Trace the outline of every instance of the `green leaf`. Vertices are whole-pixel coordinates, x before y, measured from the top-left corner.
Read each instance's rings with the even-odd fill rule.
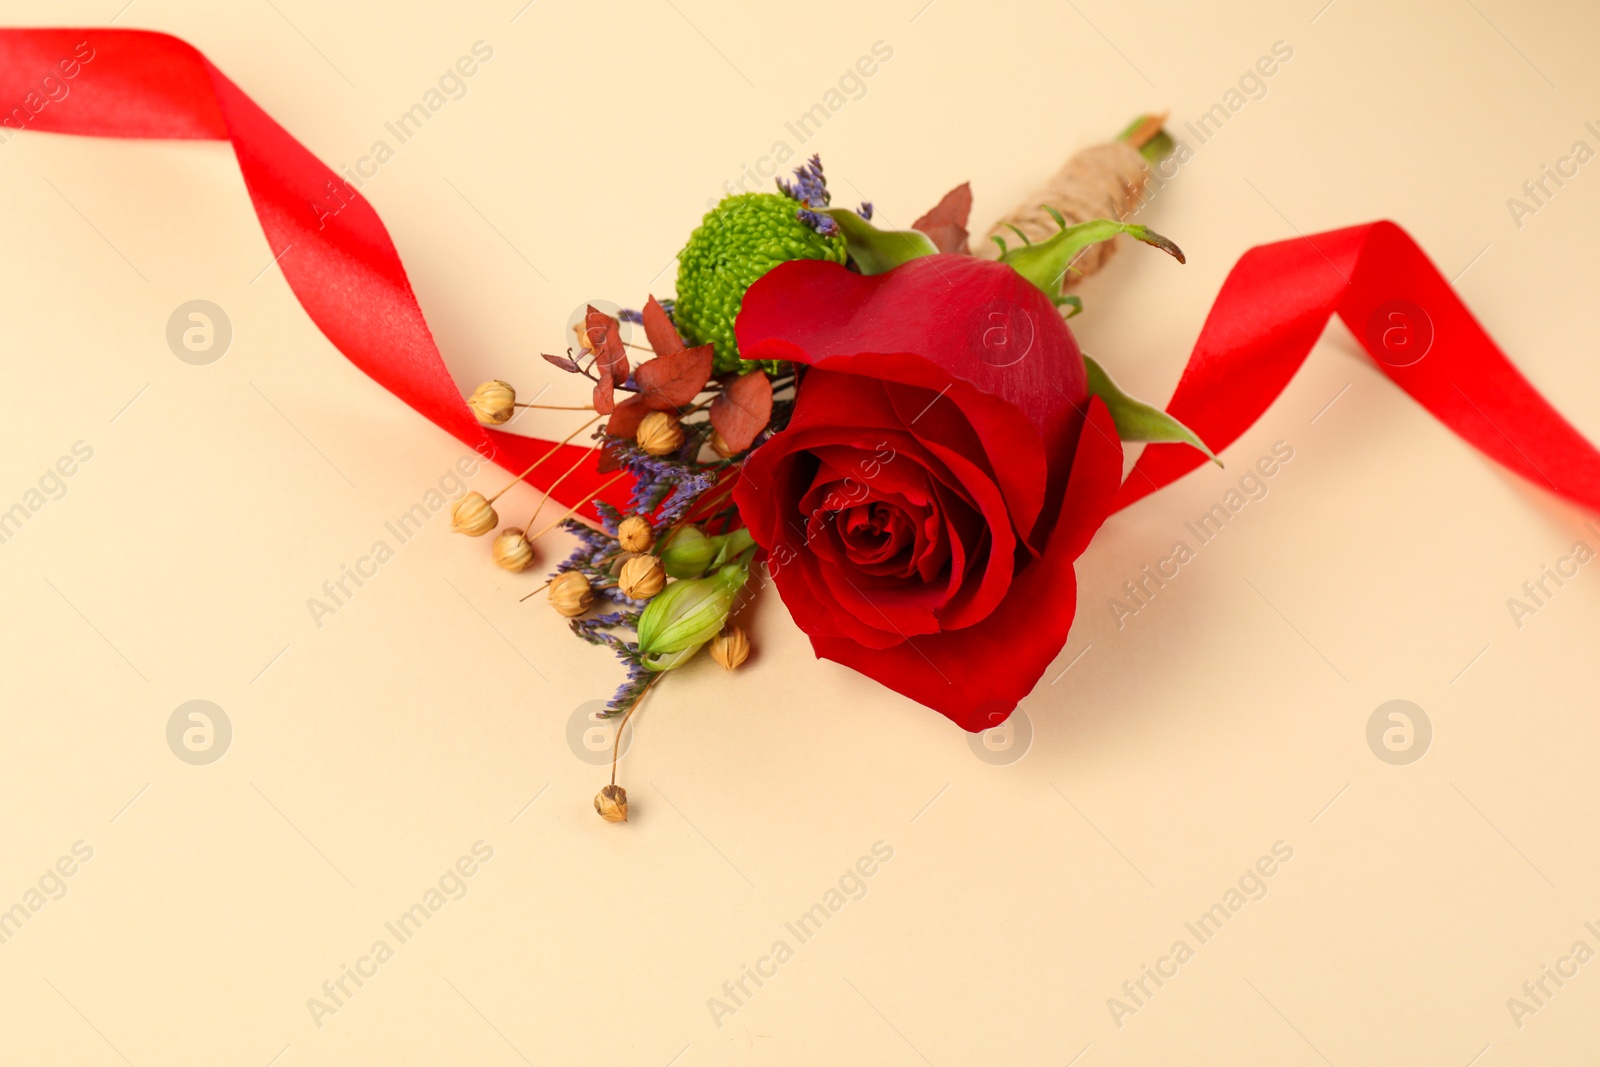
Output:
[[[1184,254],[1172,241],[1144,226],[1107,219],[1095,219],[1064,228],[1046,240],[1003,251],[1000,261],[1008,264],[1052,298],[1058,296],[1066,272],[1084,248],[1123,234],[1167,252],[1181,263],[1185,262]]]
[[[1120,437],[1124,441],[1188,444],[1198,449],[1221,468],[1223,463],[1194,432],[1170,415],[1160,409],[1131,397],[1120,389],[1103,368],[1091,357],[1083,355],[1088,375],[1088,392],[1105,401]]]
[[[841,208],[826,208],[819,212],[835,219],[845,239],[848,253],[863,273],[869,275],[884,273],[896,266],[915,258],[935,254],[939,251],[930,238],[919,231],[891,231],[879,230],[853,210]]]

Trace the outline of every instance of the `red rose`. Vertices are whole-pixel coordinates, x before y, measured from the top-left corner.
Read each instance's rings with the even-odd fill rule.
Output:
[[[1074,562],[1104,518],[1121,475],[1121,448],[1105,405],[1087,395],[1085,366],[1070,331],[1046,296],[1009,266],[968,256],[942,254],[915,259],[882,275],[864,276],[825,261],[782,263],[748,289],[735,326],[740,352],[748,360],[788,359],[806,366],[790,424],[749,456],[734,495],[741,515],[766,553],[778,590],[818,655],[842,663],[978,732],[1001,723],[1031,690],[1065,643],[1075,610]]]

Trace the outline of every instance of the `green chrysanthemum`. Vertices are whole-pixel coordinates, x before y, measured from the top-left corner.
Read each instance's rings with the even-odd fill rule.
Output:
[[[741,368],[733,325],[747,288],[778,263],[799,259],[819,259],[844,264],[847,250],[842,235],[822,236],[796,216],[802,205],[781,194],[749,193],[728,197],[706,215],[680,254],[674,313],[675,323],[691,344],[715,344],[714,369],[719,373]]]

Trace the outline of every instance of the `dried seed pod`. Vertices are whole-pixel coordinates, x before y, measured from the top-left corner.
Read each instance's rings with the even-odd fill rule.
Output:
[[[549,599],[556,611],[565,617],[576,617],[582,615],[589,607],[593,600],[593,592],[589,581],[582,573],[575,571],[565,571],[555,577],[551,582],[549,588]]]
[[[466,494],[453,505],[452,512],[452,531],[470,536],[481,536],[493,530],[498,524],[498,516],[494,509],[480,492],[473,491]]]
[[[468,404],[481,423],[492,425],[507,423],[515,413],[516,390],[508,383],[500,380],[492,380],[479,385],[468,399]]]
[[[618,540],[621,548],[626,552],[635,553],[648,552],[654,545],[654,531],[648,519],[641,515],[630,515],[622,520],[618,527]]]
[[[492,553],[495,563],[509,571],[518,572],[528,569],[534,563],[534,550],[521,528],[511,527],[501,532],[493,542]]]
[[[669,454],[678,450],[683,444],[684,434],[677,418],[669,413],[656,411],[645,415],[638,426],[635,437],[637,444],[647,453],[658,456]]]
[[[604,787],[594,798],[595,809],[607,822],[627,822],[628,810],[626,792],[624,788],[615,784]]]
[[[635,600],[647,600],[659,593],[665,585],[666,576],[660,562],[656,557],[648,555],[636,555],[626,561],[621,567],[618,577],[618,588],[625,596]]]
[[[731,672],[736,669],[748,658],[750,647],[748,636],[743,627],[731,624],[710,642],[710,656],[726,670]]]

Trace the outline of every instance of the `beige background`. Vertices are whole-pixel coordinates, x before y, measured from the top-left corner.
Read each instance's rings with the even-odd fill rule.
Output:
[[[1035,736],[1021,761],[995,766],[945,720],[811,655],[774,596],[752,615],[758,656],[732,679],[701,662],[653,697],[624,768],[636,817],[606,826],[588,806],[605,773],[568,750],[568,720],[616,681],[610,655],[578,644],[543,603],[517,601],[542,578],[506,575],[437,517],[320,629],[305,604],[441,478],[465,451],[350,367],[306,320],[271,261],[228,148],[28,135],[0,144],[0,308],[7,336],[0,428],[0,508],[18,501],[79,440],[94,455],[0,552],[6,719],[0,754],[0,908],[19,901],[80,840],[94,855],[0,952],[0,1062],[24,1064],[644,1064],[1584,1064],[1596,1042],[1600,963],[1590,963],[1518,1028],[1505,1002],[1600,924],[1594,663],[1600,575],[1587,566],[1519,629],[1505,602],[1582,537],[1585,518],[1489,466],[1363,363],[1341,326],[1230,460],[1113,519],[1081,562],[1080,620],[1056,667],[1024,706]],[[1592,6],[1494,1],[1183,4],[904,2],[775,6],[702,0],[601,4],[133,0],[11,3],[3,22],[154,27],[185,35],[327,162],[351,164],[477,40],[495,57],[364,189],[388,223],[462,390],[493,374],[554,399],[574,387],[539,361],[576,305],[670,292],[672,257],[708,199],[760,157],[879,40],[894,53],[815,137],[841,201],[867,196],[902,226],[957,181],[972,179],[985,224],[1078,147],[1152,108],[1194,121],[1280,40],[1294,55],[1189,163],[1143,215],[1189,252],[1189,266],[1130,250],[1085,289],[1079,337],[1138,395],[1166,397],[1224,274],[1249,245],[1387,216],[1409,227],[1520,366],[1592,437],[1600,437],[1600,382],[1591,316],[1600,175],[1590,163],[1519,229],[1505,203],[1600,120]],[[1228,529],[1120,630],[1105,604],[1280,439],[1295,457]],[[481,840],[494,858],[320,1028],[306,1004]],[[197,297],[225,308],[235,339],[214,365],[180,363],[164,341],[172,309]],[[235,735],[220,762],[190,767],[167,748],[168,717],[191,698],[225,708]],[[1367,719],[1391,698],[1423,707],[1435,734],[1420,762],[1391,767],[1368,750]],[[1207,945],[1184,930],[1281,840],[1294,855]],[[785,930],[881,840],[894,854],[808,944]],[[1106,1002],[1183,937],[1197,953],[1119,1028]],[[718,1027],[707,1002],[784,939],[796,953]]]

